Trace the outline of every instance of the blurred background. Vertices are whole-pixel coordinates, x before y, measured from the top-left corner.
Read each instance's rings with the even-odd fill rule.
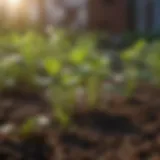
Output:
[[[69,28],[73,30],[77,29],[82,30],[91,30],[103,32],[107,33],[111,40],[115,43],[120,43],[124,35],[132,34],[132,38],[139,35],[158,35],[159,33],[160,20],[159,15],[160,2],[157,0],[108,0],[34,0],[30,1],[22,0],[0,0],[1,26],[7,26],[13,25],[21,28],[26,27],[32,27],[34,26],[43,28],[49,25],[57,26],[62,27]]]
[[[160,160],[160,43],[160,0],[0,0],[0,159],[5,160],[121,160]]]

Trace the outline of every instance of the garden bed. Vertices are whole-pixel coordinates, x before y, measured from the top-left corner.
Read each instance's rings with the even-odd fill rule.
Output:
[[[84,107],[83,105],[75,109],[71,117],[72,119],[72,124],[66,128],[62,128],[56,124],[39,132],[31,134],[25,138],[25,136],[19,137],[12,135],[5,136],[1,133],[0,142],[0,159],[25,160],[73,160],[98,160],[102,159],[113,160],[148,160],[146,159],[156,160],[160,159],[160,98],[159,100],[160,90],[150,85],[142,84],[136,91],[131,98],[124,98],[119,95],[114,95],[106,107],[102,108],[97,107],[93,109]],[[35,115],[44,114],[50,118],[51,107],[47,104],[43,98],[33,94],[15,93],[12,90],[12,93],[2,93],[0,103],[1,123],[13,122],[17,124],[21,122],[26,118]]]
[[[93,34],[74,35],[62,30],[58,31],[49,28],[46,36],[31,31],[23,34],[13,32],[11,33],[2,34],[0,38],[0,138],[0,159],[9,160],[104,160],[156,160],[160,159],[160,92],[159,84],[160,80],[159,67],[160,69],[159,44],[158,40],[150,44],[141,39],[135,44],[121,53],[115,61],[116,56],[113,56],[113,52],[108,51],[104,54],[96,47],[97,37]],[[113,72],[114,68],[117,72],[117,70],[121,65],[120,74]],[[119,67],[118,61],[121,62]],[[115,63],[118,67],[114,67]]]

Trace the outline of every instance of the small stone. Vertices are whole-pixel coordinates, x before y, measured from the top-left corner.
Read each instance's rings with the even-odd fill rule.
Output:
[[[0,127],[0,133],[3,134],[11,134],[9,133],[13,132],[14,128],[15,130],[15,125],[10,123],[9,124],[5,124]]]
[[[47,117],[43,115],[39,116],[37,118],[37,123],[40,127],[44,126],[48,126],[50,123],[50,119]]]

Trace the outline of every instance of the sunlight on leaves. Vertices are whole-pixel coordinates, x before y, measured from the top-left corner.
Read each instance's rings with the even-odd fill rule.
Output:
[[[55,75],[59,73],[62,67],[61,63],[56,59],[50,58],[46,58],[44,61],[44,65],[47,71],[50,75]]]

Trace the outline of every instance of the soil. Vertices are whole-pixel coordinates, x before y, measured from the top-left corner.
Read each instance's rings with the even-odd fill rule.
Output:
[[[107,105],[101,109],[98,105],[95,109],[84,108],[83,106],[76,109],[72,115],[72,127],[65,129],[55,126],[40,133],[34,133],[27,137],[22,137],[17,139],[9,136],[0,135],[0,159],[3,160],[149,160],[160,160],[160,89],[147,84],[144,84],[139,86],[135,93],[129,98],[125,98],[119,95],[114,95]],[[1,93],[0,102],[0,123],[3,124],[8,122],[21,123],[28,117],[37,115],[42,113],[48,116],[51,116],[51,109],[44,99],[33,93],[22,93],[15,91],[10,92]]]

